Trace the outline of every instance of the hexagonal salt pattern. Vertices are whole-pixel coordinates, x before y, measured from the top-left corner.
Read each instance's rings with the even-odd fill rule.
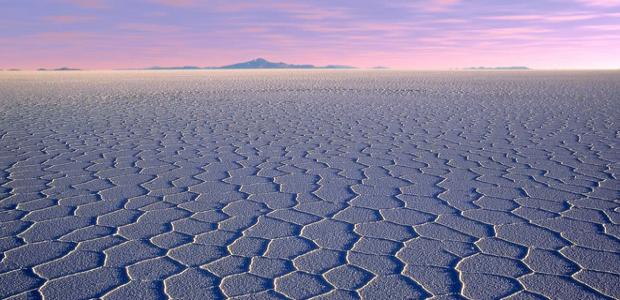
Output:
[[[202,71],[198,72],[0,73],[0,298],[88,299],[182,298],[191,299],[233,298],[246,299],[402,299],[406,298],[535,299],[549,298],[588,299],[620,297],[620,225],[619,192],[620,72],[482,72],[424,73],[383,71]]]

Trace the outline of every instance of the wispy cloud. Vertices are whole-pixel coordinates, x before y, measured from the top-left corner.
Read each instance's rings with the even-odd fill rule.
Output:
[[[620,62],[614,52],[620,45],[618,21],[620,14],[620,0],[522,0],[518,2],[479,0],[396,0],[385,2],[370,0],[349,1],[259,0],[35,0],[16,2],[0,12],[0,60],[20,62],[22,66],[43,67],[46,60],[74,66],[71,61],[80,59],[94,67],[136,67],[152,65],[218,65],[259,56],[295,63],[330,64],[334,63],[366,66],[379,64],[406,67],[454,67],[465,61],[467,65],[489,64],[524,58],[513,63],[538,67],[546,65],[548,61],[571,63],[571,56],[585,64],[588,58],[597,57],[598,61]],[[49,4],[60,4],[57,9],[51,10]]]
[[[561,14],[533,14],[511,15],[504,15],[483,17],[483,19],[491,20],[506,21],[527,21],[550,22],[563,22],[578,21],[594,19],[606,16],[604,14],[582,13],[563,13]]]
[[[190,0],[148,0],[151,2],[167,6],[185,7],[189,7],[197,5],[200,1]]]
[[[580,28],[588,30],[603,31],[611,31],[620,32],[620,24],[606,24],[604,25],[591,25],[581,26]]]
[[[211,3],[210,8],[216,11],[224,13],[235,13],[244,11],[257,9],[261,7],[261,3],[257,2],[232,2],[228,1],[230,2],[225,2]]]
[[[336,19],[341,19],[351,17],[344,8],[334,7],[328,10],[318,6],[314,6],[302,3],[295,3],[273,2],[274,3],[267,4],[266,7],[272,9],[283,12],[299,19],[312,20]]]
[[[590,6],[609,7],[620,6],[620,0],[577,0],[577,2]]]
[[[421,11],[426,12],[443,12],[449,10],[461,2],[461,0],[424,0],[406,4],[412,9]]]
[[[44,20],[52,23],[61,24],[69,24],[85,22],[95,20],[98,18],[94,16],[90,16],[68,15],[59,15],[57,16],[51,16],[43,17]]]
[[[94,9],[100,9],[108,7],[108,4],[106,0],[64,0],[64,2],[83,8]]]
[[[477,30],[475,32],[489,37],[498,38],[519,38],[530,37],[533,35],[552,32],[552,30],[547,28],[537,27],[505,27],[503,28],[496,28]]]
[[[181,27],[179,26],[161,24],[145,23],[122,23],[117,26],[119,29],[127,31],[138,31],[142,32],[163,33],[167,33],[176,32],[180,31]]]

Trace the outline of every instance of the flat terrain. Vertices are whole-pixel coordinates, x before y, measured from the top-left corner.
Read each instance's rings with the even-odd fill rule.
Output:
[[[103,299],[173,298],[202,299],[233,298],[401,299],[405,298],[538,299],[600,299],[620,297],[620,72],[441,72],[276,70],[270,71],[0,72],[0,298]]]

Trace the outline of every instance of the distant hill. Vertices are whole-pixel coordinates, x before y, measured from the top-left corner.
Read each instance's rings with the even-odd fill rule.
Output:
[[[338,65],[316,66],[309,64],[302,64],[300,65],[284,63],[285,62],[271,62],[263,58],[258,58],[253,60],[245,62],[229,65],[221,67],[216,67],[213,69],[354,69],[355,67],[343,65]]]
[[[219,67],[219,69],[307,69],[316,68],[312,65],[299,65],[289,64],[282,62],[271,62],[262,58],[258,58],[253,60],[245,62],[230,65]]]
[[[151,67],[145,69],[147,70],[194,70],[201,69],[200,67],[194,66],[186,66],[170,67],[166,67],[155,66]]]
[[[529,70],[531,69],[525,66],[517,66],[497,67],[484,67],[480,66],[482,67],[472,67],[464,68],[464,70]]]
[[[80,71],[81,69],[65,67],[61,67],[61,68],[50,69],[42,68],[36,69],[39,71]]]
[[[355,67],[343,65],[338,65],[316,66],[309,64],[302,64],[298,65],[294,64],[290,64],[282,62],[271,62],[262,58],[258,58],[253,60],[219,67],[205,67],[203,68],[195,66],[167,67],[162,67],[156,66],[144,69],[147,70],[187,70],[210,69],[354,69]]]
[[[326,65],[328,66],[320,67],[316,67],[314,68],[323,69],[356,69],[356,67],[344,65]]]

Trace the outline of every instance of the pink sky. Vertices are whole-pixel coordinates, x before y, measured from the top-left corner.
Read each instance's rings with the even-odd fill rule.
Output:
[[[27,69],[69,67],[88,69],[137,68],[155,66],[217,66],[249,60],[258,57],[291,63],[320,65],[339,64],[361,67],[385,66],[406,69],[445,69],[478,66],[527,66],[539,69],[619,69],[620,63],[620,0],[541,0],[503,1],[476,0],[352,1],[336,0],[300,1],[256,0],[250,1],[196,0],[0,0],[0,69],[16,68]]]

